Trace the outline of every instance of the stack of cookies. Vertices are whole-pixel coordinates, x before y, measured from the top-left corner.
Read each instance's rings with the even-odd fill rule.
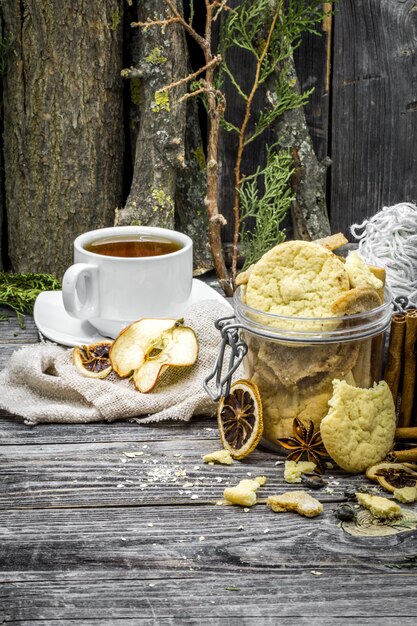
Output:
[[[238,276],[239,291],[236,296],[246,307],[245,316],[253,321],[256,331],[249,325],[243,334],[249,349],[244,365],[246,377],[256,383],[261,394],[264,417],[264,437],[273,443],[278,438],[290,436],[294,418],[298,417],[305,422],[311,419],[317,427],[328,411],[328,403],[333,391],[332,380],[345,379],[350,385],[367,388],[380,378],[382,361],[383,333],[370,338],[349,340],[349,326],[356,327],[361,323],[361,315],[378,307],[383,303],[384,283],[384,271],[367,265],[355,250],[344,259],[332,252],[347,241],[342,234],[314,242],[290,241],[278,245],[269,251],[254,265]]]

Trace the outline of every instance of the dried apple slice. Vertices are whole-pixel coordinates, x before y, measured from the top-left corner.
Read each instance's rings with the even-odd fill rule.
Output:
[[[134,372],[133,380],[136,387],[141,393],[146,393],[152,390],[161,374],[169,367],[179,367],[190,366],[194,364],[197,358],[198,352],[198,346],[196,336],[194,332],[190,327],[177,326],[165,331],[153,342],[149,346],[144,356],[143,362]]]
[[[167,330],[175,327],[179,321],[174,319],[151,319],[145,318],[131,324],[122,331],[114,341],[110,353],[110,362],[115,372],[122,378],[129,376],[143,364],[145,360],[145,356],[154,342]]]

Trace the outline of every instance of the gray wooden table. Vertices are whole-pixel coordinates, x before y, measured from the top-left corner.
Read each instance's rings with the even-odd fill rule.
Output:
[[[214,420],[195,418],[192,423],[143,426],[133,423],[25,426],[20,419],[0,412],[1,461],[0,466],[0,551],[1,557],[0,623],[37,625],[212,624],[415,624],[417,613],[417,570],[392,567],[405,564],[405,557],[417,554],[416,530],[387,537],[352,537],[341,528],[332,510],[344,499],[345,486],[365,483],[365,479],[348,477],[334,470],[329,473],[327,493],[319,492],[326,510],[321,517],[309,520],[291,513],[275,514],[264,505],[267,495],[294,488],[283,482],[283,467],[277,456],[261,448],[231,467],[203,464],[201,456],[220,447]],[[224,487],[248,476],[266,475],[268,483],[257,492],[261,503],[249,510],[219,504]],[[21,330],[14,318],[0,324],[0,368],[5,366],[14,349],[39,341],[32,318],[26,320],[26,330]]]

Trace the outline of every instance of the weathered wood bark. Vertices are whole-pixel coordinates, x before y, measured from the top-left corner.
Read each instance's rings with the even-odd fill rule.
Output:
[[[199,274],[213,267],[209,245],[207,212],[204,202],[206,187],[204,168],[204,154],[196,104],[189,100],[187,105],[178,102],[179,97],[187,91],[187,85],[169,91],[167,100],[156,106],[155,95],[157,91],[189,74],[188,51],[183,29],[179,26],[170,25],[164,28],[158,26],[134,29],[129,38],[131,68],[121,72],[129,80],[130,88],[129,130],[131,143],[135,147],[133,157],[133,178],[129,195],[124,209],[117,212],[116,223],[155,225],[178,229],[192,237],[194,245],[194,273]],[[166,16],[163,0],[155,0],[153,4],[136,2],[133,8],[139,21]]]
[[[198,123],[198,116],[196,102],[190,99],[187,106],[185,141],[185,155],[184,166],[177,171],[176,197],[175,202],[176,207],[175,222],[176,228],[190,236],[193,240],[194,264],[194,275],[199,275],[213,268],[213,262],[209,242],[209,230],[207,210],[204,201],[207,189],[207,181],[205,167],[205,158],[200,129]]]
[[[162,90],[168,85],[187,75],[187,55],[184,31],[179,25],[173,24],[168,26],[136,27],[138,42],[138,57],[133,68],[124,70],[122,74],[126,78],[140,79],[140,125],[137,140],[133,176],[130,192],[124,208],[116,212],[116,225],[135,224],[175,228],[175,195],[177,170],[184,165],[185,147],[186,104],[178,101],[187,89],[185,84],[168,91]],[[138,2],[138,22],[166,18],[165,2],[158,0],[148,0],[144,2]]]
[[[49,0],[38,3],[22,0],[2,3],[5,37],[13,41],[4,83],[4,125],[5,182],[9,241],[9,254],[15,271],[48,271],[60,275],[72,260],[72,239],[78,234],[89,229],[113,224],[114,209],[121,202],[121,185],[123,142],[121,78],[121,29],[119,25],[122,6],[121,0],[75,0],[71,3]]]
[[[332,124],[331,212],[332,228],[349,234],[350,225],[374,214],[384,206],[417,199],[417,152],[414,145],[417,129],[416,64],[415,60],[417,31],[416,20],[416,4],[414,0],[345,0],[339,4],[334,17],[334,38]]]

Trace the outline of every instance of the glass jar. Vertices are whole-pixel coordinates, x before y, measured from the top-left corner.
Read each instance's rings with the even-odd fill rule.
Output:
[[[275,448],[277,438],[291,436],[294,417],[299,417],[305,424],[311,419],[317,427],[328,411],[328,403],[333,391],[332,380],[341,379],[354,386],[369,388],[382,377],[385,334],[390,324],[392,312],[392,298],[386,289],[384,304],[370,311],[343,317],[317,318],[288,317],[264,313],[244,304],[239,288],[234,295],[234,303],[236,327],[240,329],[240,338],[248,348],[243,360],[244,376],[258,385],[261,397],[264,421],[264,443]]]

